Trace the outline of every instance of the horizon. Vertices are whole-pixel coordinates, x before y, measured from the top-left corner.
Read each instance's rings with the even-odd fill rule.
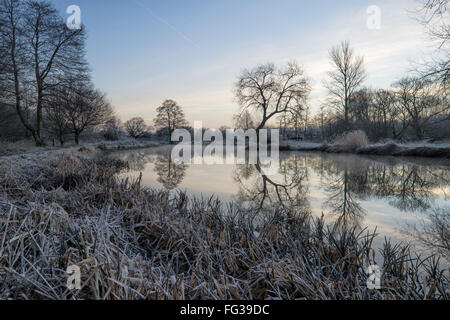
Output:
[[[290,61],[298,62],[312,81],[312,90],[309,101],[312,115],[318,111],[328,92],[322,83],[331,67],[328,55],[329,49],[348,39],[356,54],[364,57],[368,78],[362,86],[376,88],[387,88],[414,68],[414,63],[421,61],[435,49],[421,25],[414,19],[412,14],[418,6],[417,0],[385,1],[348,1],[339,4],[327,1],[321,5],[289,0],[284,0],[282,6],[272,1],[256,4],[249,1],[229,1],[225,3],[207,3],[192,0],[189,4],[174,0],[162,3],[154,1],[134,0],[124,3],[120,1],[52,0],[63,16],[67,17],[66,8],[73,4],[80,6],[82,22],[87,31],[87,56],[95,84],[107,94],[119,117],[123,121],[140,116],[148,123],[152,123],[158,106],[166,99],[173,99],[184,108],[189,124],[200,119],[209,129],[232,125],[232,117],[239,110],[233,94],[234,83],[243,69],[270,62],[280,65]],[[370,17],[367,11],[372,4],[381,8],[381,29],[369,29],[366,22]]]

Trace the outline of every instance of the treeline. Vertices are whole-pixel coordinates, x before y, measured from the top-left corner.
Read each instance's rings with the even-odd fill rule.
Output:
[[[351,130],[363,130],[374,141],[382,139],[410,140],[435,139],[443,139],[450,138],[450,105],[449,96],[450,66],[450,26],[448,22],[448,15],[450,11],[450,0],[422,0],[422,6],[418,12],[418,21],[423,25],[431,40],[440,44],[435,53],[428,57],[427,62],[416,70],[392,84],[390,88],[380,89],[373,89],[362,87],[367,77],[362,58],[355,55],[348,42],[344,42],[330,51],[330,58],[334,67],[328,74],[328,80],[324,83],[329,92],[329,98],[311,124],[309,132],[311,136],[319,136],[323,139],[329,139],[344,132]]]
[[[104,93],[97,89],[92,82],[89,68],[85,58],[85,49],[86,35],[83,25],[78,29],[69,29],[64,19],[50,2],[33,0],[0,0],[0,115],[0,136],[12,138],[32,137],[38,146],[46,145],[49,139],[57,139],[62,145],[70,134],[78,145],[82,133],[115,121],[113,110]]]
[[[321,110],[312,120],[308,127],[306,135],[319,137],[323,140],[329,139],[350,130],[363,130],[372,141],[387,139],[402,140],[444,139],[450,137],[450,120],[448,90],[437,83],[425,78],[415,77],[406,77],[392,85],[390,89],[377,89],[365,88],[359,89],[353,93],[349,100],[346,120],[343,110],[338,107],[332,102],[324,105]]]
[[[368,76],[364,66],[364,58],[356,55],[349,42],[345,41],[330,50],[329,56],[332,66],[323,84],[328,90],[328,97],[321,107],[320,111],[312,117],[309,105],[311,82],[302,68],[294,62],[280,69],[272,64],[261,65],[242,72],[235,86],[236,97],[240,105],[240,112],[233,118],[237,127],[259,129],[270,126],[280,128],[284,139],[332,140],[348,132],[362,129],[372,141],[387,139],[403,140],[443,139],[450,138],[450,103],[449,99],[450,63],[450,28],[448,22],[448,15],[450,8],[450,0],[424,0],[419,19],[432,39],[439,41],[440,46],[426,64],[395,82],[388,88],[368,88],[364,86]]]
[[[119,123],[115,127],[118,132],[123,133],[134,139],[156,137],[165,139],[171,142],[171,136],[176,129],[184,128],[192,131],[193,129],[189,126],[182,108],[176,101],[167,98],[156,110],[157,114],[153,121],[154,125],[148,125],[142,117],[136,117],[126,121],[123,125]]]

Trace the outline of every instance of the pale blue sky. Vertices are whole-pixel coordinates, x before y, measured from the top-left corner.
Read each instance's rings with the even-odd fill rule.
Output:
[[[107,93],[122,120],[141,115],[150,123],[155,115],[155,110],[164,99],[171,98],[184,107],[189,121],[202,120],[205,126],[214,127],[231,124],[231,118],[238,108],[232,93],[233,85],[241,70],[261,63],[272,62],[279,64],[294,60],[301,64],[312,79],[314,88],[311,98],[311,109],[317,110],[326,93],[322,86],[322,80],[326,78],[326,71],[330,69],[327,53],[331,47],[346,39],[350,40],[357,52],[366,57],[366,68],[369,73],[368,86],[387,87],[412,68],[411,63],[424,57],[432,49],[421,27],[412,18],[410,11],[417,7],[417,0],[373,0],[323,1],[283,0],[126,0],[52,0],[64,16],[67,6],[75,4],[81,7],[82,21],[88,32],[87,52],[96,85]],[[368,5],[378,5],[381,9],[381,30],[371,30],[366,27]]]

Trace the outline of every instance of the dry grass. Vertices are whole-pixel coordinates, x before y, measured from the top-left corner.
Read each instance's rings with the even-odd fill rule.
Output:
[[[358,131],[349,132],[340,138],[339,138],[333,143],[331,147],[344,152],[356,151],[358,149],[363,147],[367,147],[369,143],[368,139],[366,135],[363,131],[358,130]]]
[[[24,167],[7,164],[0,165],[0,299],[305,299],[448,299],[448,270],[440,271],[438,262],[431,258],[422,260],[413,258],[407,246],[391,246],[388,241],[380,254],[384,263],[383,288],[379,290],[367,290],[365,268],[374,263],[375,253],[371,248],[374,235],[358,233],[355,229],[349,230],[326,228],[322,220],[316,220],[290,212],[276,210],[264,216],[256,226],[251,218],[230,205],[226,210],[216,201],[189,200],[183,193],[172,199],[165,193],[142,187],[140,181],[117,180],[115,173],[127,164],[105,159],[90,160],[65,155],[56,160]],[[70,265],[78,265],[82,272],[82,291],[70,290],[66,287],[67,276],[65,270]]]
[[[34,143],[30,140],[24,140],[13,142],[4,141],[0,140],[0,156],[3,156],[15,154],[24,153],[30,150],[32,150],[36,148]]]

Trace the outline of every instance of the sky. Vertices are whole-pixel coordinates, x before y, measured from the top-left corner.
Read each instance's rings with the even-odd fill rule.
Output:
[[[157,109],[165,99],[173,99],[184,108],[188,122],[203,121],[204,127],[217,128],[223,125],[232,126],[232,116],[239,110],[233,92],[233,87],[241,71],[265,63],[272,62],[280,66],[294,60],[303,66],[312,83],[310,106],[313,113],[318,110],[327,93],[323,83],[332,67],[328,57],[329,49],[345,40],[349,40],[356,53],[365,57],[365,66],[369,76],[364,85],[375,88],[386,88],[413,69],[415,64],[427,57],[435,47],[428,39],[423,28],[414,18],[419,0],[347,0],[341,1],[263,0],[90,0],[52,0],[63,16],[69,17],[65,10],[71,5],[78,5],[81,10],[81,19],[87,31],[87,56],[96,86],[107,93],[111,102],[122,122],[140,115],[151,125]],[[369,28],[366,23],[370,17],[367,11],[373,4],[380,8],[380,29]]]

